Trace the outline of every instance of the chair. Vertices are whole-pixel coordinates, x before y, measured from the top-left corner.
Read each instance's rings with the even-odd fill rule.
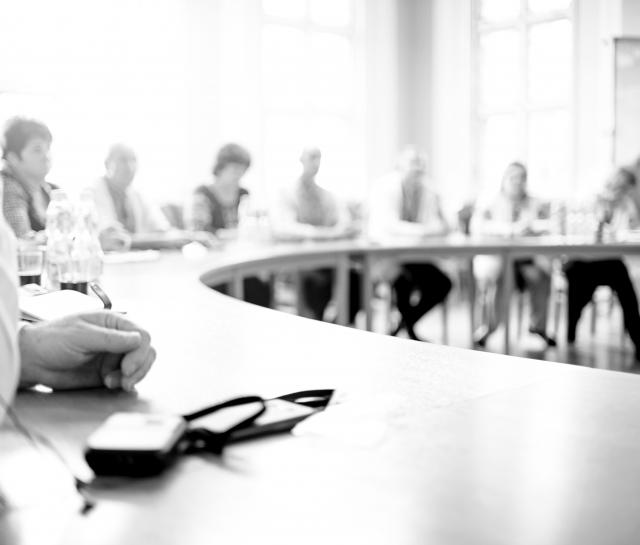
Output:
[[[567,295],[568,289],[566,277],[560,272],[557,275],[555,269],[552,278],[552,290],[551,297],[554,317],[553,322],[553,330],[556,337],[558,333],[560,318],[563,306],[567,307]],[[590,311],[590,332],[592,337],[596,335],[597,330],[598,308],[601,303],[606,303],[608,306],[607,314],[610,318],[614,308],[615,302],[615,298],[611,289],[606,286],[599,286],[594,293],[588,306]],[[623,317],[621,327],[621,343],[624,344],[627,334]]]

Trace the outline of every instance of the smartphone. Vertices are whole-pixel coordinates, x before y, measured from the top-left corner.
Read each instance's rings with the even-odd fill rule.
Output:
[[[296,403],[280,399],[265,400],[266,411],[257,418],[251,425],[236,430],[230,435],[229,443],[268,434],[289,431],[299,422],[314,413],[317,409]],[[259,405],[251,403],[225,409],[197,419],[193,425],[218,433],[224,433],[238,423],[246,419],[258,409]]]
[[[132,413],[119,412],[112,415],[88,438],[85,453],[85,459],[96,475],[145,476],[150,476],[158,474],[171,464],[177,456],[180,442],[187,428],[187,423],[182,417],[175,415]]]
[[[318,409],[297,403],[280,399],[272,399],[266,401],[266,411],[256,419],[252,425],[248,427],[236,430],[231,436],[231,441],[237,441],[270,434],[289,431],[298,423],[319,410]]]

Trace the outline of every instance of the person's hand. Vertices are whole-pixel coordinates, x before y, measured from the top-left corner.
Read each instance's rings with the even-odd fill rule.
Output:
[[[220,239],[213,234],[209,232],[205,231],[191,231],[187,234],[192,241],[197,242],[209,249],[220,247],[221,243]]]
[[[104,386],[111,389],[122,388],[129,391],[145,376],[155,359],[156,353],[150,343],[150,337],[147,332],[117,313],[106,311],[74,315],[51,321],[25,325],[20,331],[19,342],[22,364],[20,386],[25,387],[41,384],[57,389],[87,388]]]
[[[132,241],[131,235],[123,229],[113,226],[105,229],[100,232],[99,237],[102,248],[105,251],[121,251],[125,252],[130,249]]]

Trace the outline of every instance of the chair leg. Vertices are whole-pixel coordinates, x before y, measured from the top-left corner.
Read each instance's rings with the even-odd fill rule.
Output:
[[[444,345],[449,345],[448,322],[448,304],[446,299],[441,303],[442,311],[442,341]]]
[[[516,292],[517,314],[517,337],[521,337],[522,333],[522,328],[524,312],[524,299],[525,295],[521,292]]]
[[[556,339],[558,336],[559,325],[561,309],[562,302],[561,298],[563,294],[559,291],[554,294],[553,309],[554,316],[553,323],[553,335]]]

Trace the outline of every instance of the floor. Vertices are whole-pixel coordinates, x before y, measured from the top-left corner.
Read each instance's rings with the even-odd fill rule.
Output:
[[[620,307],[608,291],[597,293],[596,303],[587,307],[584,311],[578,327],[575,345],[569,346],[566,342],[566,310],[561,306],[556,334],[557,346],[549,349],[542,339],[528,332],[528,312],[526,296],[523,300],[522,322],[520,328],[516,300],[512,301],[511,322],[511,355],[612,370],[640,373],[640,365],[635,366],[633,346],[627,335],[623,335],[623,323]],[[448,345],[472,349],[468,295],[455,288],[448,298],[447,313]],[[443,330],[444,324],[442,308],[437,306],[419,322],[416,328],[417,334],[430,342],[443,343]],[[388,297],[376,298],[372,301],[373,314],[373,330],[385,335],[398,320],[397,312],[389,312]],[[290,285],[279,284],[276,289],[279,310],[295,313],[295,295]],[[501,326],[489,339],[484,349],[475,349],[503,354],[504,330]],[[355,326],[364,329],[364,314],[360,313]],[[554,320],[549,318],[548,334],[553,335]],[[324,317],[330,319],[334,311],[330,306]],[[592,312],[595,307],[595,329],[592,333]],[[403,330],[398,336],[406,337]]]
[[[635,366],[633,345],[627,335],[623,335],[623,321],[619,305],[609,297],[585,309],[578,326],[575,345],[569,346],[566,341],[566,320],[561,311],[556,338],[558,347],[548,348],[543,340],[528,332],[528,308],[523,308],[521,328],[518,327],[518,314],[514,300],[511,315],[511,355],[599,368],[640,373],[640,366]],[[457,347],[472,348],[468,300],[460,294],[453,293],[449,300],[447,310],[448,344]],[[419,336],[432,342],[443,343],[443,317],[441,308],[436,307],[418,323],[416,330]],[[393,313],[390,318],[385,305],[378,301],[374,306],[374,329],[379,332],[387,331],[387,323],[396,319]],[[504,337],[504,330],[501,326],[489,339],[484,350],[488,352],[503,353]],[[596,309],[595,330],[592,334],[592,311]],[[553,334],[553,320],[550,319],[548,334]]]

